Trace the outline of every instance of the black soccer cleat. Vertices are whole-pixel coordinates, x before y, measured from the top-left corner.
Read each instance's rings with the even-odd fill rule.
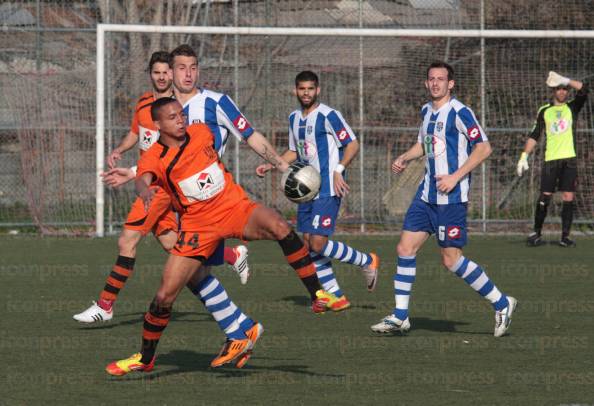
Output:
[[[562,237],[558,244],[562,247],[575,247],[576,245],[576,243],[572,240],[567,237]]]
[[[526,241],[527,245],[531,247],[536,247],[541,246],[545,244],[545,242],[542,238],[540,233],[532,232],[528,237]]]

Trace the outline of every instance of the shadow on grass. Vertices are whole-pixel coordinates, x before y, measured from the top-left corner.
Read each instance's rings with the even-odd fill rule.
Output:
[[[345,374],[329,374],[319,373],[309,370],[310,367],[306,365],[281,363],[274,365],[279,359],[268,357],[261,358],[256,355],[250,360],[267,359],[267,366],[247,364],[243,369],[236,369],[234,364],[228,364],[219,368],[211,368],[210,363],[215,355],[186,350],[175,350],[162,355],[158,355],[155,364],[156,370],[148,374],[132,374],[131,376],[123,378],[109,378],[110,381],[120,381],[124,382],[129,381],[150,381],[184,373],[199,372],[206,372],[213,374],[212,379],[225,378],[246,378],[261,373],[268,372],[265,376],[270,377],[270,372],[290,374],[295,374],[299,376],[309,376],[319,378],[344,378]],[[173,366],[173,369],[167,369],[168,366]],[[160,367],[165,370],[159,371]]]
[[[296,306],[300,306],[307,307],[311,306],[311,300],[305,295],[301,296],[288,296],[284,297],[281,299],[282,301],[291,302]]]
[[[450,320],[433,319],[424,317],[416,317],[411,319],[411,332],[419,330],[438,332],[451,332],[462,333],[457,330],[457,326],[464,326],[469,324],[469,323]],[[375,334],[377,337],[394,336],[405,336],[411,333],[392,332],[394,333],[383,334],[379,335]],[[467,334],[487,334],[482,332],[463,332]]]
[[[462,326],[467,325],[470,323],[450,320],[446,320],[434,319],[423,317],[416,317],[411,319],[411,328],[418,330],[424,330],[440,332],[457,332],[456,326]]]
[[[117,314],[118,319],[130,317],[133,317],[127,320],[115,321],[110,321],[98,324],[95,323],[86,325],[84,324],[78,324],[78,330],[108,330],[116,327],[143,324],[145,312],[135,312],[133,313],[121,313]],[[212,318],[209,314],[201,312],[175,312],[175,309],[171,316],[170,322],[184,323],[197,322],[203,322],[212,321]]]

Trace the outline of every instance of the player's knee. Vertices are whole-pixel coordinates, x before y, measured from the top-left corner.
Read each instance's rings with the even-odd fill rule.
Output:
[[[290,226],[284,219],[280,218],[276,220],[275,221],[272,227],[271,231],[274,236],[276,240],[281,240],[285,238],[292,230]]]
[[[326,244],[325,240],[320,239],[310,239],[309,244],[309,250],[318,253],[324,252],[323,251]]]
[[[459,257],[459,256],[450,255],[446,254],[442,254],[442,258],[441,256],[443,266],[449,270],[452,270],[458,261]]]
[[[127,230],[125,230],[120,236],[118,240],[118,248],[121,253],[126,253],[135,252],[136,247],[138,243],[142,237],[141,233]]]
[[[546,208],[549,206],[552,196],[553,195],[549,194],[541,193],[538,199],[538,205],[543,206],[541,207]]]
[[[407,244],[401,242],[397,245],[396,249],[398,256],[412,256],[416,255],[416,250],[411,246]]]

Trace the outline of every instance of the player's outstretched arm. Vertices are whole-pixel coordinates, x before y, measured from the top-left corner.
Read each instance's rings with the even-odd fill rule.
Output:
[[[108,165],[110,169],[116,167],[117,161],[122,159],[122,154],[129,150],[137,144],[138,140],[138,134],[130,130],[122,140],[118,146],[111,152],[107,159]]]
[[[456,186],[458,182],[489,157],[492,151],[489,141],[485,141],[475,145],[472,152],[466,161],[458,170],[451,174],[447,175],[436,175],[438,190],[443,193],[449,193]]]
[[[273,169],[273,165],[269,163],[265,163],[260,165],[256,168],[256,172],[257,176],[262,177],[264,177],[267,172]],[[282,154],[281,158],[283,158],[289,164],[293,162],[297,159],[297,154],[295,151],[287,150]]]
[[[288,168],[288,163],[280,156],[269,142],[264,135],[257,131],[253,131],[255,132],[247,139],[247,144],[259,155],[271,164],[277,169],[282,172],[285,172]]]
[[[103,182],[108,186],[113,187],[119,187],[127,183],[135,178],[135,169],[131,168],[123,168],[117,167],[105,172],[101,173],[101,177],[103,178]]]
[[[394,173],[399,173],[403,172],[406,168],[408,163],[413,160],[419,158],[424,155],[423,144],[419,143],[414,144],[409,150],[397,157],[394,161],[391,168]]]

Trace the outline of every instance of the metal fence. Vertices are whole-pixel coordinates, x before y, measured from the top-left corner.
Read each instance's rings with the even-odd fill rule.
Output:
[[[290,92],[293,76],[304,67],[320,72],[324,102],[340,110],[363,140],[361,157],[354,161],[349,178],[353,191],[343,204],[342,224],[366,225],[371,229],[389,229],[398,224],[416,181],[415,175],[402,180],[389,174],[390,161],[415,140],[419,108],[426,98],[422,85],[425,66],[433,59],[447,59],[457,70],[456,96],[472,107],[486,129],[495,151],[486,166],[474,173],[471,218],[488,231],[528,229],[537,192],[540,155],[535,161],[530,175],[513,192],[515,163],[538,108],[549,96],[543,82],[550,68],[579,79],[588,79],[592,73],[593,39],[550,39],[406,38],[269,37],[179,34],[157,35],[109,34],[105,65],[107,71],[106,140],[110,149],[127,130],[134,100],[149,86],[144,68],[149,54],[158,49],[171,49],[182,41],[192,44],[200,54],[202,85],[231,94],[249,119],[281,149],[286,147],[286,118],[296,104]],[[93,233],[95,213],[95,28],[97,23],[122,23],[209,26],[235,26],[454,29],[544,29],[589,30],[594,14],[591,1],[548,2],[456,1],[434,0],[376,1],[170,1],[141,6],[139,1],[7,1],[0,6],[0,84],[4,96],[0,101],[0,227],[32,226],[44,233]],[[592,192],[594,186],[592,105],[588,102],[579,120],[578,145],[581,181],[577,201],[577,222],[587,229],[594,223]],[[290,217],[295,208],[281,197],[275,176],[263,183],[252,175],[259,159],[242,146],[227,153],[227,163],[252,196],[276,207]],[[108,191],[105,211],[107,231],[116,229],[125,217],[133,196],[129,188],[118,191]],[[552,207],[554,221],[559,207]]]

